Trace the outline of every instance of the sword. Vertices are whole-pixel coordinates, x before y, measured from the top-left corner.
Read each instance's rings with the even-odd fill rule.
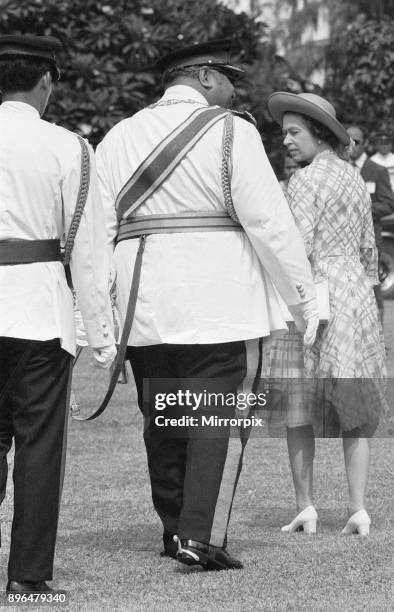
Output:
[[[77,400],[76,397],[75,393],[73,389],[71,389],[70,398],[70,412],[72,417],[79,414],[80,412],[80,405]],[[76,354],[73,363],[73,369],[76,364],[81,354],[84,347],[79,345],[77,345]]]

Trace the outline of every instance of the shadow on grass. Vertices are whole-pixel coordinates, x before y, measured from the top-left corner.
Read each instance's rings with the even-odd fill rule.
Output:
[[[160,529],[157,524],[151,525],[144,523],[133,523],[126,529],[109,529],[104,527],[101,529],[86,529],[65,535],[60,532],[58,536],[58,546],[64,545],[68,547],[81,547],[86,546],[92,549],[97,543],[97,547],[102,552],[108,552],[118,548],[125,550],[140,552],[144,551],[149,552],[153,552],[160,547],[162,543],[161,539],[162,535]]]

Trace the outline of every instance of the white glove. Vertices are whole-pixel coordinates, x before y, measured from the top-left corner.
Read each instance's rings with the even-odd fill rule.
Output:
[[[304,346],[310,347],[314,344],[319,323],[319,315],[317,302],[316,298],[312,298],[296,305],[288,306],[288,308],[294,320],[294,322],[299,332],[304,333]]]
[[[93,356],[92,365],[96,368],[109,369],[116,356],[117,352],[115,344],[105,347],[97,348],[93,348]]]
[[[74,320],[76,335],[76,344],[81,347],[88,346],[88,342],[87,335],[80,310],[76,307],[74,307]]]

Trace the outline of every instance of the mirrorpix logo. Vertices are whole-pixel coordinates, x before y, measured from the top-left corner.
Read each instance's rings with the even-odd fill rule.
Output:
[[[250,409],[264,408],[267,404],[268,391],[257,393],[223,393],[209,392],[205,389],[201,392],[196,393],[189,390],[179,390],[175,392],[167,393],[159,392],[154,394],[154,409],[162,414],[156,415],[154,419],[155,425],[159,427],[238,427],[242,428],[257,427],[263,427],[264,423],[263,419],[247,413]],[[214,409],[226,407],[238,410],[238,414],[230,416],[219,416],[215,414],[210,414],[210,409]],[[179,416],[174,416],[173,409],[186,409],[191,410],[192,414],[183,414]],[[168,417],[163,413],[167,409],[172,415]]]

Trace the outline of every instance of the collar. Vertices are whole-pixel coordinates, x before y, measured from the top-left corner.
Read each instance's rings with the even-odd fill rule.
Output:
[[[332,156],[338,157],[336,153],[332,149],[326,148],[328,149],[325,149],[316,154],[312,161],[319,159],[323,157],[330,156],[334,155]]]
[[[392,152],[388,152],[388,153],[384,155],[380,153],[375,153],[374,157],[381,160],[385,161],[392,160],[390,159],[394,158],[394,153]]]
[[[360,169],[362,168],[367,158],[367,155],[364,151],[355,161],[355,166],[356,166]]]
[[[205,97],[195,89],[192,87],[184,85],[175,85],[169,87],[164,93],[160,101],[165,100],[180,100],[197,102],[201,104],[208,105],[208,103]]]
[[[9,100],[2,103],[0,107],[3,110],[9,110],[15,112],[20,112],[34,116],[37,118],[40,118],[39,111],[31,105],[27,103],[22,102],[13,100]]]

